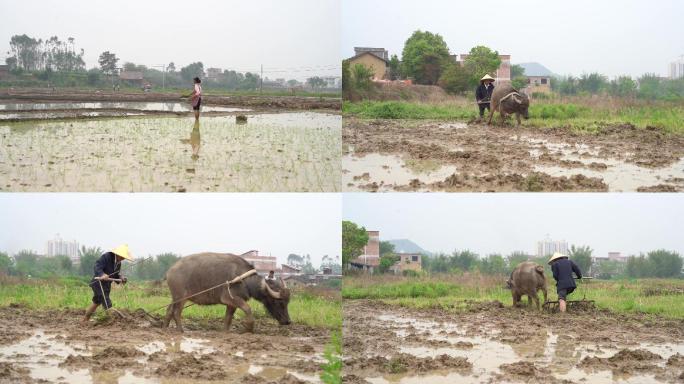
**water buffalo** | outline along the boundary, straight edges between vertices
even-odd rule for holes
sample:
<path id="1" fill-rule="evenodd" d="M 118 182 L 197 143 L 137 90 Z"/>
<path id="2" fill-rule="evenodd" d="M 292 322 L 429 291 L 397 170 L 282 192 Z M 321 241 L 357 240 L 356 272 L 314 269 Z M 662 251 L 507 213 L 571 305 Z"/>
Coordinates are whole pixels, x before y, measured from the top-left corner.
<path id="1" fill-rule="evenodd" d="M 508 82 L 505 82 L 496 86 L 492 94 L 488 123 L 490 125 L 495 111 L 499 112 L 503 123 L 507 115 L 515 113 L 516 115 L 518 125 L 522 124 L 520 118 L 521 114 L 526 120 L 528 117 L 529 99 L 527 95 L 519 92 Z"/>
<path id="2" fill-rule="evenodd" d="M 536 263 L 527 261 L 519 264 L 511 274 L 510 278 L 507 282 L 507 286 L 511 290 L 514 306 L 519 306 L 522 295 L 527 295 L 529 305 L 533 299 L 538 309 L 542 309 L 537 294 L 537 290 L 542 290 L 544 297 L 544 304 L 547 300 L 547 293 L 546 280 L 544 274 L 544 268 L 540 265 Z"/>
<path id="3" fill-rule="evenodd" d="M 209 253 L 200 253 L 180 258 L 167 272 L 166 278 L 174 304 L 169 306 L 162 327 L 168 327 L 172 316 L 178 329 L 182 332 L 181 315 L 186 297 L 238 277 L 255 268 L 241 257 L 233 254 Z M 196 304 L 203 305 L 222 304 L 226 305 L 226 312 L 224 320 L 225 329 L 229 330 L 236 309 L 240 308 L 246 315 L 244 322 L 245 327 L 249 332 L 253 332 L 254 318 L 247 302 L 250 298 L 260 301 L 272 317 L 282 325 L 290 324 L 288 309 L 290 291 L 282 279 L 278 282 L 267 280 L 255 273 L 229 286 L 224 285 L 193 297 L 186 299 Z"/>

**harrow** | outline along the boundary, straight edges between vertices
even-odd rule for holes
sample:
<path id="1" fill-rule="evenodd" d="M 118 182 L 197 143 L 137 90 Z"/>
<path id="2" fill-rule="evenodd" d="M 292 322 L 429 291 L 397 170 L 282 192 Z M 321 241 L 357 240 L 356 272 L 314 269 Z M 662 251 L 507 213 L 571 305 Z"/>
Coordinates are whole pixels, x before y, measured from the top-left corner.
<path id="1" fill-rule="evenodd" d="M 586 300 L 586 286 L 593 277 L 574 278 L 578 280 L 579 290 L 582 295 L 582 300 L 566 300 L 567 309 L 574 311 L 590 311 L 596 309 L 595 302 L 594 300 Z M 545 311 L 554 313 L 559 311 L 559 301 L 558 300 L 554 301 L 547 301 L 543 304 L 543 308 Z"/>

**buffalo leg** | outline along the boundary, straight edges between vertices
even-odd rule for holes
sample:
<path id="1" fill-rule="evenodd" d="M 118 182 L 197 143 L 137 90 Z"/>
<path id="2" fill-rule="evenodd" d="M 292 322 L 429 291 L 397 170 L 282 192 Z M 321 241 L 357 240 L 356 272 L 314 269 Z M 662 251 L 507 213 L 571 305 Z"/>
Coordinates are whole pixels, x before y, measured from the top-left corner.
<path id="1" fill-rule="evenodd" d="M 176 324 L 177 329 L 181 332 L 183 332 L 181 321 L 181 314 L 184 307 L 185 300 L 180 302 L 175 304 L 174 309 L 173 316 L 174 314 L 174 320 Z"/>
<path id="2" fill-rule="evenodd" d="M 491 125 L 492 120 L 494 112 L 496 108 L 496 107 L 491 104 L 490 105 L 489 112 L 488 123 L 486 124 Z"/>
<path id="3" fill-rule="evenodd" d="M 532 295 L 532 297 L 536 305 L 537 309 L 537 310 L 541 310 L 540 303 L 538 296 L 535 290 L 533 297 Z"/>
<path id="4" fill-rule="evenodd" d="M 235 298 L 235 302 L 238 308 L 239 308 L 244 312 L 246 316 L 244 322 L 245 329 L 249 332 L 253 332 L 254 326 L 255 321 L 250 307 L 245 301 L 240 298 Z"/>
<path id="5" fill-rule="evenodd" d="M 546 304 L 547 300 L 547 292 L 546 288 L 544 288 L 542 289 L 544 300 L 544 304 Z"/>
<path id="6" fill-rule="evenodd" d="M 233 306 L 229 305 L 226 305 L 226 312 L 224 320 L 225 331 L 229 331 L 233 318 L 235 312 L 237 308 Z"/>
<path id="7" fill-rule="evenodd" d="M 516 307 L 518 307 L 520 302 L 521 296 L 515 293 L 512 293 L 513 302 L 513 306 Z"/>
<path id="8" fill-rule="evenodd" d="M 522 125 L 521 124 L 521 120 L 520 113 L 516 113 L 517 123 L 518 126 Z"/>
<path id="9" fill-rule="evenodd" d="M 174 304 L 169 304 L 171 305 L 167 306 L 166 314 L 162 325 L 162 328 L 166 328 L 168 327 L 172 317 L 173 317 L 173 314 L 175 306 Z"/>

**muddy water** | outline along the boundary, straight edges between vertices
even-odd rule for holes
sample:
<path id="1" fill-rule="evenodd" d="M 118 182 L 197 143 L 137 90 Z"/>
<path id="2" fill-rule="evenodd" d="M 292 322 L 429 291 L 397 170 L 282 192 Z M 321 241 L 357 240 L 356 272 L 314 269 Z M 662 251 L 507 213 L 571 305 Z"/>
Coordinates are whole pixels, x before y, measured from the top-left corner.
<path id="1" fill-rule="evenodd" d="M 345 347 L 346 366 L 345 373 L 371 383 L 417 383 L 424 384 L 447 383 L 605 383 L 666 383 L 679 382 L 684 375 L 683 367 L 667 363 L 670 357 L 684 354 L 681 329 L 667 329 L 668 325 L 651 324 L 648 332 L 626 330 L 645 321 L 637 319 L 612 319 L 604 314 L 570 315 L 562 322 L 550 315 L 540 318 L 529 311 L 497 307 L 479 312 L 469 312 L 458 315 L 437 311 L 416 311 L 365 302 L 345 302 L 345 338 L 351 340 Z M 473 365 L 466 371 L 441 367 L 426 370 L 420 361 L 436 361 L 444 359 L 444 355 L 457 359 L 465 359 Z M 617 358 L 626 351 L 638 351 L 657 354 L 652 360 L 636 360 L 630 357 Z M 406 365 L 403 373 L 388 373 L 397 363 Z M 414 368 L 406 359 L 398 356 L 413 356 L 416 360 Z M 385 358 L 384 362 L 376 362 L 378 356 Z M 604 363 L 598 362 L 592 359 L 603 359 Z"/>
<path id="2" fill-rule="evenodd" d="M 193 118 L 165 117 L 135 117 L 101 120 L 0 123 L 0 189 L 6 191 L 277 191 L 338 191 L 340 182 L 340 116 L 321 113 L 281 113 L 249 115 L 247 124 L 236 124 L 234 116 L 203 117 L 198 125 Z"/>
<path id="3" fill-rule="evenodd" d="M 185 112 L 193 110 L 188 102 L 84 102 L 80 103 L 76 102 L 58 102 L 56 103 L 0 103 L 0 111 L 37 111 L 62 110 L 97 109 L 117 109 L 167 112 Z M 249 109 L 218 106 L 209 106 L 202 106 L 202 111 L 209 112 L 230 112 L 249 111 Z"/>
<path id="4" fill-rule="evenodd" d="M 456 166 L 444 165 L 435 160 L 405 159 L 396 155 L 386 155 L 375 153 L 357 156 L 352 154 L 346 155 L 342 158 L 343 178 L 343 189 L 352 191 L 366 190 L 368 184 L 376 183 L 378 191 L 392 191 L 394 187 L 410 184 L 412 180 L 417 179 L 427 184 L 445 179 L 456 171 Z"/>

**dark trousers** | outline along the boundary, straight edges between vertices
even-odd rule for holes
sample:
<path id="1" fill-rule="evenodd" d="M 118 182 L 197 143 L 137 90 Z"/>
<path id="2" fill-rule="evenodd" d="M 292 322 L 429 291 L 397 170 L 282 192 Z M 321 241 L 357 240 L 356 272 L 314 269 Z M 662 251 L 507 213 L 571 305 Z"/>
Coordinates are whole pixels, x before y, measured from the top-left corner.
<path id="1" fill-rule="evenodd" d="M 99 304 L 104 306 L 107 308 L 112 308 L 112 303 L 110 299 L 111 282 L 99 282 L 92 280 L 90 285 L 93 292 L 92 303 Z"/>
<path id="2" fill-rule="evenodd" d="M 489 112 L 490 110 L 490 103 L 480 103 L 482 104 L 478 104 L 479 108 L 479 114 L 481 118 L 484 116 L 484 111 L 486 108 Z"/>

